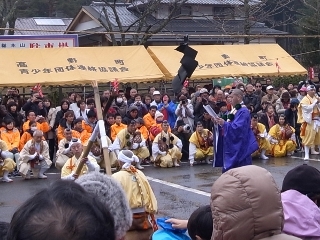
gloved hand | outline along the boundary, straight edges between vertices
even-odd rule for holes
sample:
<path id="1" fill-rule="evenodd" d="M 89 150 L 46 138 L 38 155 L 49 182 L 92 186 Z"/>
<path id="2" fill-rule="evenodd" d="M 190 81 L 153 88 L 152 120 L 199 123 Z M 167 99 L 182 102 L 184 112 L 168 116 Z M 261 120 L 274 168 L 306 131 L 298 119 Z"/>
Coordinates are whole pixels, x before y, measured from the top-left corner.
<path id="1" fill-rule="evenodd" d="M 258 135 L 262 138 L 264 138 L 265 137 L 263 133 L 259 134 Z"/>
<path id="2" fill-rule="evenodd" d="M 159 154 L 163 156 L 167 155 L 167 153 L 165 152 L 159 151 Z"/>
<path id="3" fill-rule="evenodd" d="M 139 144 L 137 143 L 133 143 L 132 148 L 133 149 L 137 149 L 139 146 Z"/>
<path id="4" fill-rule="evenodd" d="M 89 172 L 95 171 L 95 167 L 93 163 L 89 160 L 85 162 L 85 163 L 87 167 Z"/>
<path id="5" fill-rule="evenodd" d="M 76 173 L 74 172 L 70 172 L 72 173 L 66 176 L 61 178 L 63 180 L 75 180 L 74 174 Z"/>
<path id="6" fill-rule="evenodd" d="M 32 155 L 29 155 L 29 161 L 35 159 L 38 154 L 37 152 Z"/>

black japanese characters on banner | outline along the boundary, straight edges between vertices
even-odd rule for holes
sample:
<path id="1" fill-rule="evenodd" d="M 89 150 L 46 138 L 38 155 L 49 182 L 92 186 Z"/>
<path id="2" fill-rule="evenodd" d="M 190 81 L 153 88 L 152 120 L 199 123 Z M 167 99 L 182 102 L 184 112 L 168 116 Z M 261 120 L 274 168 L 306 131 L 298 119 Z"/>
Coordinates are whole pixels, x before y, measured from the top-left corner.
<path id="1" fill-rule="evenodd" d="M 124 60 L 120 59 L 118 59 L 114 60 L 115 64 L 114 66 L 95 66 L 85 65 L 79 64 L 77 59 L 75 58 L 70 58 L 66 59 L 69 65 L 62 66 L 58 66 L 51 68 L 29 68 L 27 62 L 22 61 L 20 62 L 16 62 L 17 67 L 21 74 L 43 74 L 60 73 L 69 72 L 77 69 L 82 71 L 93 72 L 104 72 L 102 73 L 111 72 L 128 72 L 129 70 L 130 69 L 125 66 Z"/>
<path id="2" fill-rule="evenodd" d="M 222 60 L 222 62 L 209 63 L 201 64 L 198 65 L 198 69 L 204 69 L 221 68 L 230 66 L 234 66 L 253 67 L 264 67 L 275 66 L 275 64 L 269 61 L 268 60 L 266 56 L 258 56 L 259 60 L 260 61 L 251 62 L 247 62 L 231 60 L 229 56 L 226 54 L 222 54 L 221 57 L 225 60 Z"/>

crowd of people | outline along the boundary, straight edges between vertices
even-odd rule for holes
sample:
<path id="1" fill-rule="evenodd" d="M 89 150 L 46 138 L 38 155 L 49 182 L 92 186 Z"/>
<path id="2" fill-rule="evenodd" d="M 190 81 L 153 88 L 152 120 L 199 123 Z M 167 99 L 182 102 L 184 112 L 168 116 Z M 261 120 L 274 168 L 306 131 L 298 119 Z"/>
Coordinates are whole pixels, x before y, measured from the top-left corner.
<path id="1" fill-rule="evenodd" d="M 159 234 L 158 227 L 159 223 L 155 218 L 158 208 L 157 200 L 143 170 L 142 163 L 162 167 L 178 167 L 181 160 L 189 161 L 191 167 L 200 160 L 211 164 L 217 146 L 216 131 L 235 129 L 232 123 L 237 124 L 240 116 L 246 116 L 247 122 L 246 136 L 252 136 L 254 143 L 252 149 L 259 149 L 253 153 L 266 161 L 268 155 L 279 157 L 290 155 L 298 148 L 305 151 L 305 160 L 309 159 L 309 154 L 319 154 L 316 148 L 320 146 L 319 128 L 320 114 L 316 87 L 310 82 L 301 82 L 298 87 L 290 86 L 276 90 L 271 86 L 266 87 L 267 94 L 261 90 L 261 85 L 258 81 L 255 85 L 238 83 L 234 86 L 227 86 L 223 89 L 219 86 L 199 86 L 195 89 L 184 87 L 175 99 L 150 87 L 148 95 L 140 96 L 135 88 L 126 92 L 121 90 L 116 92 L 104 91 L 100 99 L 104 114 L 105 135 L 100 135 L 90 149 L 88 157 L 82 156 L 90 139 L 95 135 L 97 123 L 96 104 L 92 94 L 85 98 L 73 92 L 57 107 L 51 106 L 50 100 L 36 92 L 25 102 L 19 95 L 18 89 L 12 88 L 4 98 L 1 107 L 0 173 L 4 182 L 13 182 L 11 176 L 20 175 L 25 179 L 35 178 L 46 179 L 46 172 L 53 163 L 61 172 L 61 180 L 54 183 L 50 188 L 41 191 L 22 205 L 15 213 L 5 235 L 9 240 L 64 239 L 128 239 L 133 240 L 162 239 L 166 231 Z M 187 229 L 191 239 L 203 240 L 212 239 L 297 239 L 296 237 L 320 237 L 318 221 L 309 219 L 319 219 L 320 171 L 308 165 L 299 166 L 288 173 L 284 180 L 281 195 L 270 173 L 265 169 L 255 166 L 232 165 L 225 167 L 230 162 L 224 162 L 224 173 L 212 184 L 211 205 L 198 208 L 188 220 L 170 219 L 165 220 L 173 231 L 180 228 Z M 100 169 L 105 167 L 100 142 L 107 141 L 110 163 L 119 170 L 110 177 L 99 173 Z M 235 138 L 232 147 L 240 146 Z M 241 151 L 244 161 L 249 157 Z M 209 105 L 217 116 L 212 116 Z M 228 160 L 232 157 L 238 155 L 232 152 Z"/>
<path id="2" fill-rule="evenodd" d="M 205 106 L 210 106 L 220 118 L 230 122 L 235 108 L 232 102 L 232 92 L 241 90 L 241 105 L 247 108 L 251 115 L 251 127 L 260 148 L 252 155 L 267 160 L 269 155 L 275 157 L 291 156 L 297 150 L 305 152 L 305 159 L 309 159 L 309 154 L 319 154 L 320 134 L 317 130 L 320 125 L 319 119 L 318 100 L 316 93 L 316 86 L 310 82 L 302 82 L 295 86 L 291 84 L 276 90 L 272 85 L 264 86 L 258 81 L 254 85 L 238 82 L 232 86 L 207 85 L 203 86 L 198 85 L 194 88 L 183 87 L 180 94 L 174 97 L 150 87 L 147 94 L 139 94 L 137 89 L 130 89 L 115 91 L 106 90 L 102 93 L 100 98 L 104 119 L 106 136 L 110 151 L 109 158 L 114 167 L 117 163 L 117 156 L 120 150 L 131 150 L 140 159 L 136 163 L 136 167 L 141 170 L 144 164 L 152 164 L 159 167 L 180 167 L 180 160 L 189 161 L 190 166 L 203 161 L 210 165 L 215 151 L 215 121 L 212 115 L 206 110 Z M 13 181 L 9 176 L 21 175 L 26 179 L 30 179 L 30 173 L 39 178 L 46 178 L 45 171 L 54 163 L 55 167 L 62 171 L 62 178 L 70 177 L 80 162 L 81 151 L 85 148 L 97 122 L 96 105 L 93 94 L 89 94 L 85 97 L 73 92 L 68 94 L 68 97 L 62 100 L 60 106 L 53 106 L 51 100 L 37 92 L 33 92 L 30 98 L 26 99 L 19 95 L 18 89 L 10 88 L 2 100 L 0 111 L 1 129 L 0 127 L 1 166 L 0 170 L 3 181 L 8 182 Z M 102 152 L 97 142 L 92 148 L 86 162 L 85 172 L 105 167 Z"/>

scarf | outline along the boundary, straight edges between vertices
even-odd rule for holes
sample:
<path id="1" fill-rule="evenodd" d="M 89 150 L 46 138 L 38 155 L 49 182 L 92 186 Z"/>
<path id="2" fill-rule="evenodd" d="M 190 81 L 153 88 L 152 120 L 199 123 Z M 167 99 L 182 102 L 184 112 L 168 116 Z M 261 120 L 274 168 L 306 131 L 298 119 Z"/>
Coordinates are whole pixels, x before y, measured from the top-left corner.
<path id="1" fill-rule="evenodd" d="M 274 116 L 275 115 L 269 116 L 267 113 L 268 121 L 269 128 L 273 127 L 275 125 Z"/>

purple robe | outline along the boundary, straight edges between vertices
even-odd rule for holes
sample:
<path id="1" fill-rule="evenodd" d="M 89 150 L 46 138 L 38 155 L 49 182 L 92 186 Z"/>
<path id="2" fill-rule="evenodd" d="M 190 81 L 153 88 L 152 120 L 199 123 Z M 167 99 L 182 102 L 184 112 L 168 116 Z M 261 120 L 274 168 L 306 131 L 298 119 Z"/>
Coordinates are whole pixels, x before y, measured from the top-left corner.
<path id="1" fill-rule="evenodd" d="M 221 129 L 223 135 L 219 134 L 217 147 L 215 157 L 215 165 L 213 166 L 219 167 L 223 162 L 223 172 L 227 171 L 230 169 L 243 166 L 250 165 L 252 164 L 251 154 L 255 152 L 259 147 L 255 137 L 251 129 L 251 119 L 249 111 L 246 107 L 242 107 L 236 112 L 234 120 L 229 122 L 225 122 Z"/>

